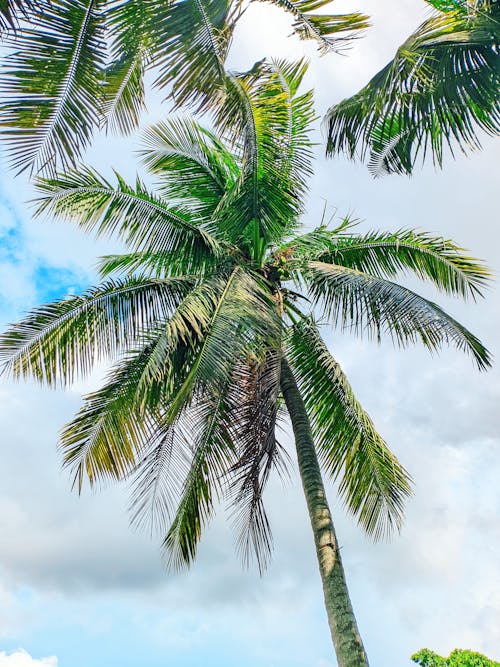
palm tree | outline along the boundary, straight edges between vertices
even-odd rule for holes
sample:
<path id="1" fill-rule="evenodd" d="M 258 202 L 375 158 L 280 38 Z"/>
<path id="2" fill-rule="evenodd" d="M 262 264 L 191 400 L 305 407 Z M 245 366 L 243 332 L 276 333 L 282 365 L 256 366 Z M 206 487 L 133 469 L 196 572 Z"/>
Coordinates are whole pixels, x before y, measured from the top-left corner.
<path id="1" fill-rule="evenodd" d="M 118 174 L 113 184 L 89 167 L 39 180 L 38 212 L 75 221 L 86 231 L 119 237 L 128 251 L 101 259 L 102 284 L 83 293 L 38 308 L 0 337 L 0 349 L 5 369 L 16 377 L 30 377 L 49 385 L 70 383 L 102 360 L 117 359 L 103 387 L 85 398 L 83 408 L 61 434 L 63 464 L 71 469 L 75 487 L 133 476 L 132 521 L 139 526 L 150 521 L 164 536 L 163 547 L 171 565 L 188 564 L 194 559 L 201 533 L 220 501 L 230 503 L 239 549 L 245 562 L 254 554 L 261 572 L 267 565 L 273 542 L 262 498 L 271 472 L 284 473 L 288 457 L 276 437 L 277 423 L 287 412 L 294 432 L 298 466 L 312 526 L 330 628 L 340 667 L 359 667 L 368 663 L 351 605 L 320 468 L 336 481 L 345 506 L 370 536 L 380 538 L 401 527 L 405 499 L 411 492 L 410 476 L 394 456 L 355 397 L 345 375 L 323 341 L 315 311 L 325 323 L 379 339 L 387 332 L 401 346 L 421 340 L 432 351 L 448 342 L 469 353 L 481 370 L 489 365 L 489 354 L 477 338 L 438 306 L 392 280 L 399 273 L 411 272 L 447 293 L 466 298 L 480 295 L 489 275 L 484 265 L 470 258 L 453 242 L 414 231 L 356 234 L 349 219 L 333 230 L 323 225 L 302 234 L 300 221 L 308 177 L 312 169 L 310 132 L 314 119 L 312 92 L 297 92 L 307 67 L 302 63 L 272 62 L 230 79 L 226 99 L 214 121 L 214 132 L 187 118 L 171 119 L 145 131 L 142 160 L 159 182 L 155 194 L 140 180 L 130 186 Z"/>
<path id="2" fill-rule="evenodd" d="M 327 115 L 328 131 L 327 153 L 331 155 L 342 152 L 353 158 L 358 154 L 369 161 L 369 167 L 375 175 L 386 172 L 411 173 L 418 158 L 431 154 L 435 163 L 441 167 L 444 149 L 466 151 L 480 147 L 480 134 L 498 135 L 500 130 L 500 2 L 496 0 L 426 0 L 436 11 L 401 45 L 392 61 L 379 71 L 361 91 L 331 108 Z"/>
<path id="3" fill-rule="evenodd" d="M 0 80 L 2 95 L 2 126 L 13 167 L 19 171 L 52 173 L 58 167 L 74 166 L 98 128 L 128 133 L 137 127 L 140 115 L 145 106 L 144 76 L 148 70 L 154 74 L 154 86 L 161 89 L 175 106 L 216 98 L 224 79 L 224 65 L 236 26 L 248 3 L 241 0 L 101 0 L 3 0 L 0 9 L 0 26 L 8 46 Z M 294 30 L 301 39 L 314 39 L 322 53 L 340 48 L 352 34 L 368 25 L 366 16 L 358 13 L 325 15 L 316 13 L 331 0 L 269 0 L 294 18 Z"/>

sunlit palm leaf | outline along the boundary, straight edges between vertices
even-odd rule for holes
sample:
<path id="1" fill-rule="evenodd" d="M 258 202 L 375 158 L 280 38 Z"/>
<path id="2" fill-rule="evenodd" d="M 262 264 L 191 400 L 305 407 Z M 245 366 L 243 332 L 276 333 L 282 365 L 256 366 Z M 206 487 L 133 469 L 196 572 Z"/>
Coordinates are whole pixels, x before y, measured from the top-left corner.
<path id="1" fill-rule="evenodd" d="M 218 242 L 184 212 L 169 205 L 160 198 L 150 193 L 138 179 L 135 187 L 129 186 L 119 175 L 115 186 L 91 169 L 82 167 L 80 171 L 74 171 L 49 179 L 38 179 L 37 188 L 44 194 L 37 199 L 37 212 L 75 221 L 82 228 L 102 236 L 115 236 L 123 241 L 133 250 L 143 252 L 151 251 L 173 253 L 186 258 L 186 272 L 189 271 L 189 262 L 202 264 L 218 253 Z"/>
<path id="2" fill-rule="evenodd" d="M 227 133 L 241 133 L 243 141 L 241 178 L 222 200 L 216 214 L 220 219 L 226 235 L 233 242 L 256 248 L 256 262 L 262 261 L 262 251 L 270 241 L 281 239 L 285 231 L 291 232 L 297 224 L 298 217 L 302 211 L 302 196 L 306 180 L 310 173 L 311 143 L 309 132 L 314 115 L 311 95 L 307 93 L 300 96 L 296 94 L 305 70 L 304 62 L 294 63 L 277 62 L 268 64 L 262 63 L 249 74 L 232 79 L 228 95 L 220 113 L 219 127 Z M 256 238 L 261 245 L 261 251 L 257 248 Z"/>
<path id="3" fill-rule="evenodd" d="M 110 48 L 110 62 L 104 73 L 105 82 L 103 110 L 106 126 L 113 130 L 128 134 L 138 126 L 140 115 L 145 109 L 144 73 L 151 60 L 151 37 L 149 33 L 149 23 L 154 4 L 144 0 L 113 0 L 103 13 L 103 20 L 112 38 L 112 44 Z"/>
<path id="4" fill-rule="evenodd" d="M 137 466 L 138 458 L 147 446 L 149 440 L 154 434 L 154 421 L 149 413 L 141 408 L 143 394 L 161 393 L 161 378 L 149 377 L 148 371 L 151 364 L 151 356 L 158 352 L 158 348 L 163 342 L 161 337 L 156 342 L 147 344 L 140 352 L 128 355 L 111 373 L 106 384 L 96 392 L 85 397 L 85 403 L 76 416 L 62 431 L 60 445 L 63 456 L 64 466 L 71 469 L 73 484 L 80 492 L 86 478 L 92 487 L 99 481 L 110 479 L 119 480 L 124 478 Z M 146 378 L 149 384 L 145 388 Z"/>
<path id="5" fill-rule="evenodd" d="M 160 69 L 155 85 L 162 87 L 172 86 L 171 96 L 177 107 L 193 104 L 199 109 L 210 107 L 219 96 L 224 94 L 225 74 L 224 65 L 234 28 L 229 0 L 175 0 L 170 3 L 156 3 L 150 27 L 153 47 L 155 51 L 155 67 Z"/>
<path id="6" fill-rule="evenodd" d="M 233 154 L 220 140 L 217 136 L 191 119 L 175 118 L 157 124 L 144 131 L 141 155 L 144 163 L 150 171 L 159 177 L 159 191 L 170 201 L 180 201 L 196 214 L 203 216 L 211 216 L 226 191 L 234 185 L 240 173 L 240 168 Z"/>
<path id="7" fill-rule="evenodd" d="M 102 95 L 101 70 L 105 62 L 104 36 L 99 17 L 101 3 L 97 0 L 54 0 L 34 10 L 30 17 L 30 24 L 17 34 L 11 44 L 13 51 L 9 56 L 0 84 L 4 97 L 2 108 L 2 124 L 9 148 L 12 165 L 19 171 L 30 170 L 36 172 L 43 170 L 54 171 L 59 162 L 65 168 L 74 163 L 88 144 L 94 128 L 99 124 Z"/>
<path id="8" fill-rule="evenodd" d="M 369 26 L 368 17 L 360 13 L 342 14 L 318 14 L 313 12 L 330 4 L 332 0 L 266 0 L 282 8 L 294 17 L 294 22 L 293 26 L 296 33 L 302 40 L 316 40 L 321 53 L 342 50 L 355 35 L 357 31 L 365 29 Z"/>
<path id="9" fill-rule="evenodd" d="M 309 319 L 290 328 L 287 338 L 287 357 L 295 375 L 307 409 L 315 442 L 323 465 L 339 483 L 339 491 L 348 510 L 355 516 L 366 531 L 377 540 L 401 528 L 404 510 L 404 502 L 411 492 L 410 477 L 376 431 L 372 422 L 355 397 L 348 381 L 335 359 L 331 356 L 314 323 Z"/>
<path id="10" fill-rule="evenodd" d="M 225 390 L 213 395 L 199 396 L 195 410 L 189 416 L 192 457 L 181 490 L 179 503 L 171 525 L 163 542 L 167 563 L 175 568 L 179 568 L 189 564 L 194 560 L 203 528 L 211 517 L 215 503 L 221 496 L 221 490 L 225 473 L 234 461 L 233 445 L 227 429 L 227 398 Z"/>
<path id="11" fill-rule="evenodd" d="M 382 277 L 393 277 L 405 272 L 413 272 L 419 279 L 432 281 L 436 287 L 450 294 L 458 295 L 463 298 L 481 296 L 491 277 L 491 273 L 484 264 L 465 254 L 465 250 L 450 240 L 413 230 L 399 230 L 393 233 L 371 232 L 361 235 L 331 231 L 324 227 L 320 227 L 305 235 L 294 239 L 275 252 L 277 256 L 285 254 L 289 260 L 297 258 L 297 261 L 311 260 L 340 265 Z"/>
<path id="12" fill-rule="evenodd" d="M 0 351 L 5 370 L 17 377 L 33 377 L 52 386 L 60 382 L 70 384 L 77 377 L 87 374 L 97 362 L 123 349 L 134 345 L 148 328 L 165 319 L 179 303 L 184 295 L 193 285 L 193 279 L 173 279 L 168 281 L 140 278 L 131 278 L 123 281 L 110 280 L 101 286 L 90 290 L 82 296 L 72 297 L 34 309 L 25 319 L 3 334 L 0 339 Z"/>

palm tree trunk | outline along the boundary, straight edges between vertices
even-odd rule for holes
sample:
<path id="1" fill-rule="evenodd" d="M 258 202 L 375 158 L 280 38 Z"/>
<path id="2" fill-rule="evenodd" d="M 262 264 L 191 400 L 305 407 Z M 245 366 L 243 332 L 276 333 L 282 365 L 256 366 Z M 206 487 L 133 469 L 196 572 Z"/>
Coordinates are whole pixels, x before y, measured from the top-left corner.
<path id="1" fill-rule="evenodd" d="M 281 370 L 281 388 L 291 420 L 295 438 L 299 469 L 310 517 L 323 587 L 327 615 L 339 667 L 368 667 L 368 661 L 359 632 L 347 589 L 340 553 L 326 496 L 308 417 L 305 406 L 292 372 L 287 362 L 283 358 Z"/>

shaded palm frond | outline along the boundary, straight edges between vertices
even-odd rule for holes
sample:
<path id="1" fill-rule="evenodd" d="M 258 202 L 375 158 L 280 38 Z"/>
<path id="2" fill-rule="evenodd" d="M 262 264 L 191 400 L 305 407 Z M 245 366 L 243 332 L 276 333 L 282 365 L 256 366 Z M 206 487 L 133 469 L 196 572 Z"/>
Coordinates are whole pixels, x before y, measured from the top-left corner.
<path id="1" fill-rule="evenodd" d="M 2 106 L 2 123 L 13 167 L 19 171 L 30 170 L 36 173 L 42 170 L 54 172 L 59 163 L 65 168 L 74 164 L 90 141 L 94 128 L 99 125 L 101 117 L 102 85 L 101 73 L 105 63 L 105 47 L 100 15 L 101 3 L 97 0 L 53 0 L 37 7 L 30 13 L 30 22 L 17 33 L 9 45 L 12 49 L 1 77 L 0 85 L 4 98 Z"/>
<path id="2" fill-rule="evenodd" d="M 192 105 L 199 111 L 210 109 L 224 93 L 226 75 L 224 66 L 234 27 L 229 0 L 175 0 L 169 3 L 156 3 L 151 17 L 150 32 L 156 56 L 154 64 L 159 70 L 155 85 L 162 87 L 171 86 L 170 96 L 177 107 Z"/>
<path id="3" fill-rule="evenodd" d="M 480 147 L 480 134 L 497 135 L 500 131 L 500 55 L 500 10 L 498 3 L 487 0 L 475 3 L 439 3 L 440 13 L 427 20 L 399 49 L 392 61 L 377 74 L 360 92 L 330 109 L 326 117 L 329 129 L 327 151 L 329 155 L 343 151 L 353 159 L 358 150 L 361 157 L 370 159 L 380 172 L 411 173 L 418 157 L 431 153 L 435 163 L 441 166 L 445 147 L 453 152 L 456 147 L 465 152 Z"/>
<path id="4" fill-rule="evenodd" d="M 278 398 L 280 383 L 280 353 L 275 349 L 269 349 L 261 358 L 253 357 L 236 369 L 232 388 L 234 409 L 231 414 L 231 429 L 236 447 L 237 460 L 230 473 L 230 494 L 232 507 L 233 525 L 236 532 L 237 541 L 236 545 L 244 564 L 248 566 L 254 554 L 261 574 L 268 565 L 272 549 L 272 535 L 263 500 L 263 494 L 271 472 L 276 469 L 283 477 L 287 472 L 287 455 L 276 439 L 276 428 L 279 404 Z"/>
<path id="5" fill-rule="evenodd" d="M 110 64 L 105 68 L 104 75 L 103 106 L 104 122 L 107 128 L 126 134 L 132 132 L 138 125 L 141 114 L 145 109 L 144 72 L 152 60 L 151 41 L 149 26 L 153 3 L 142 0 L 113 0 L 104 10 L 102 20 L 112 38 L 110 49 Z"/>
<path id="6" fill-rule="evenodd" d="M 444 343 L 453 345 L 471 355 L 480 369 L 484 369 L 491 364 L 490 354 L 477 338 L 464 327 L 435 304 L 423 298 L 406 288 L 384 279 L 357 270 L 335 265 L 318 262 L 310 262 L 303 275 L 314 303 L 324 305 L 325 315 L 334 323 L 358 333 L 366 332 L 380 340 L 382 332 L 386 332 L 400 345 L 420 341 L 431 350 L 439 350 Z"/>
<path id="7" fill-rule="evenodd" d="M 313 320 L 305 320 L 289 329 L 286 338 L 286 354 L 304 400 L 310 421 L 314 439 L 322 464 L 339 484 L 339 492 L 349 512 L 353 514 L 367 533 L 378 540 L 401 528 L 405 501 L 411 493 L 411 481 L 409 475 L 389 449 L 383 439 L 377 432 L 370 418 L 358 402 L 345 375 L 326 347 Z"/>

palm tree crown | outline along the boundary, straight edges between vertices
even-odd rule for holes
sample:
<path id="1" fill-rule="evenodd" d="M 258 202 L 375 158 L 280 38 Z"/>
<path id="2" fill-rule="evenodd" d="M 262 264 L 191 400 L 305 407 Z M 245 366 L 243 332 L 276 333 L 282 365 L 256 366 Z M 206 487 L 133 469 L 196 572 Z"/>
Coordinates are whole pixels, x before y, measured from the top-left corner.
<path id="1" fill-rule="evenodd" d="M 140 180 L 129 186 L 118 174 L 114 185 L 89 167 L 39 181 L 38 211 L 76 221 L 83 229 L 120 238 L 129 250 L 124 254 L 102 258 L 100 267 L 104 282 L 83 294 L 39 307 L 0 338 L 5 368 L 17 377 L 30 376 L 46 384 L 69 383 L 103 359 L 119 356 L 104 386 L 86 397 L 82 409 L 62 433 L 61 444 L 65 465 L 72 469 L 75 486 L 134 475 L 132 503 L 134 522 L 140 524 L 150 519 L 166 535 L 164 545 L 176 565 L 193 559 L 201 531 L 219 499 L 228 498 L 233 509 L 239 547 L 246 559 L 253 549 L 262 568 L 266 563 L 273 541 L 261 498 L 271 470 L 284 471 L 288 458 L 276 438 L 276 425 L 284 410 L 280 386 L 283 363 L 292 372 L 305 404 L 320 461 L 339 484 L 339 491 L 347 507 L 369 533 L 378 538 L 400 525 L 405 497 L 410 493 L 410 479 L 354 396 L 345 376 L 323 341 L 313 311 L 322 310 L 322 321 L 377 338 L 387 332 L 399 346 L 420 340 L 432 351 L 449 342 L 471 354 L 480 369 L 489 365 L 488 352 L 474 336 L 438 306 L 392 280 L 397 274 L 410 271 L 447 293 L 464 297 L 480 295 L 489 273 L 482 264 L 466 256 L 453 242 L 414 231 L 356 234 L 348 220 L 333 230 L 323 225 L 300 234 L 300 220 L 311 162 L 310 132 L 314 118 L 312 92 L 297 92 L 306 68 L 304 63 L 266 62 L 249 74 L 231 77 L 230 90 L 210 130 L 187 118 L 171 119 L 146 130 L 141 159 L 158 180 L 155 194 Z"/>

